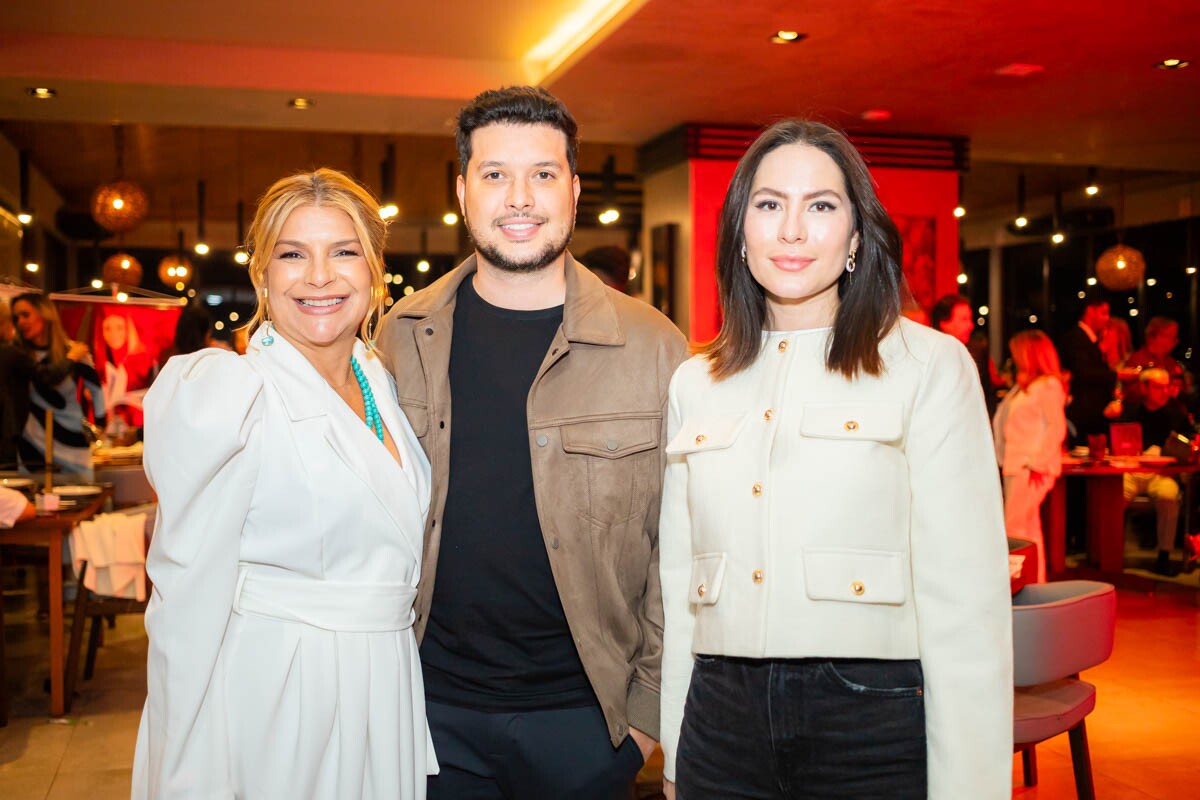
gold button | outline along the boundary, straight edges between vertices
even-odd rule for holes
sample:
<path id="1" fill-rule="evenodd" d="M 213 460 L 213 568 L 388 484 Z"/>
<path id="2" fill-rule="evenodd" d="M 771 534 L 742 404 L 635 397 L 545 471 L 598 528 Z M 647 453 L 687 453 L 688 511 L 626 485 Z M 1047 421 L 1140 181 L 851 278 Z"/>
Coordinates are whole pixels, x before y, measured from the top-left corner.
<path id="1" fill-rule="evenodd" d="M 851 432 L 857 430 L 859 426 L 858 422 L 854 420 L 849 420 L 844 423 L 844 430 Z"/>
<path id="2" fill-rule="evenodd" d="M 865 590 L 864 584 L 860 581 L 853 581 L 851 584 L 851 590 L 855 596 L 860 596 L 864 594 Z"/>
<path id="3" fill-rule="evenodd" d="M 695 444 L 700 445 L 706 441 L 706 435 L 700 434 L 695 437 Z"/>
<path id="4" fill-rule="evenodd" d="M 763 491 L 763 487 L 761 483 L 755 483 L 752 487 L 752 492 L 753 496 L 757 497 L 761 496 Z"/>
<path id="5" fill-rule="evenodd" d="M 759 570 L 754 570 L 752 574 L 752 579 L 755 584 L 759 584 L 763 583 L 764 579 L 764 573 L 761 569 Z"/>
<path id="6" fill-rule="evenodd" d="M 764 413 L 763 417 L 765 421 L 770 421 L 773 416 L 773 409 L 767 409 Z"/>
<path id="7" fill-rule="evenodd" d="M 788 340 L 784 339 L 779 342 L 778 347 L 778 351 L 782 353 L 788 349 Z"/>
<path id="8" fill-rule="evenodd" d="M 702 598 L 706 592 L 706 587 L 703 583 L 697 586 L 697 595 Z"/>

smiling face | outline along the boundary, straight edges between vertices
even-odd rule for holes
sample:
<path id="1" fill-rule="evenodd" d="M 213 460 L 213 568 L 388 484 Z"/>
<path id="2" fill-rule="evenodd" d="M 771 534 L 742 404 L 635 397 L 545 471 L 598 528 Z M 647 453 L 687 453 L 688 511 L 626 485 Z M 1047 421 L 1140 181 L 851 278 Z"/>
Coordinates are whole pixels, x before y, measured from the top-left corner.
<path id="1" fill-rule="evenodd" d="M 744 223 L 746 261 L 752 275 L 765 292 L 770 327 L 782 330 L 811 328 L 831 325 L 838 309 L 838 281 L 846 267 L 848 255 L 858 247 L 858 236 L 854 229 L 854 211 L 848 199 L 843 174 L 831 157 L 821 150 L 804 144 L 785 144 L 763 157 L 752 183 Z"/>
<path id="2" fill-rule="evenodd" d="M 117 314 L 110 314 L 104 318 L 102 325 L 102 334 L 105 342 L 110 350 L 122 350 L 127 344 L 127 323 L 125 318 Z"/>
<path id="3" fill-rule="evenodd" d="M 36 345 L 45 346 L 48 342 L 48 333 L 46 329 L 45 320 L 32 304 L 23 300 L 15 303 L 12 308 L 13 321 L 23 340 Z"/>
<path id="4" fill-rule="evenodd" d="M 368 311 L 372 295 L 371 271 L 350 216 L 340 209 L 310 205 L 295 208 L 284 222 L 266 268 L 267 298 L 272 324 L 286 339 L 303 352 L 333 346 L 351 346 Z"/>
<path id="5" fill-rule="evenodd" d="M 548 124 L 500 124 L 479 128 L 473 132 L 471 156 L 465 174 L 457 180 L 457 192 L 464 219 L 480 258 L 489 265 L 508 272 L 533 272 L 560 261 L 573 231 L 580 186 L 578 177 L 572 174 L 568 163 L 566 135 Z"/>

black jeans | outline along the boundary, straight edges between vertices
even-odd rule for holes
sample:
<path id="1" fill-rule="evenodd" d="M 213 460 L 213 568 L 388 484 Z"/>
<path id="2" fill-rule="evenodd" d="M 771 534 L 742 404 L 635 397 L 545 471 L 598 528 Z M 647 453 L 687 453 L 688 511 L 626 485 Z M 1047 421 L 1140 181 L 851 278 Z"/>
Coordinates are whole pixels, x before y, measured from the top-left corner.
<path id="1" fill-rule="evenodd" d="M 686 703 L 677 755 L 676 774 L 679 800 L 778 800 L 858 799 L 923 800 L 927 793 L 926 748 L 922 669 L 919 662 L 857 659 L 748 659 L 699 655 L 696 659 Z"/>
<path id="2" fill-rule="evenodd" d="M 640 749 L 630 736 L 617 748 L 612 747 L 603 715 L 598 706 L 521 712 L 485 712 L 428 701 L 427 714 L 441 774 L 428 778 L 428 800 L 627 800 L 643 760 Z"/>

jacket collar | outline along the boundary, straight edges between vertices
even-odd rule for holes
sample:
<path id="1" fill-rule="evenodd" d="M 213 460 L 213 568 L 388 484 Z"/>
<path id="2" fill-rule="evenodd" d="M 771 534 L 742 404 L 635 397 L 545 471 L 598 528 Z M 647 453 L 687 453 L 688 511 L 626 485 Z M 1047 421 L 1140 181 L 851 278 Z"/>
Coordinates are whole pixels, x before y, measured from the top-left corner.
<path id="1" fill-rule="evenodd" d="M 565 275 L 566 293 L 562 329 L 567 340 L 574 343 L 615 346 L 624 345 L 625 339 L 618 315 L 604 283 L 569 254 L 565 253 Z M 423 319 L 454 306 L 457 292 L 462 283 L 478 270 L 477 256 L 473 253 L 457 267 L 426 289 L 413 295 L 412 300 L 401 307 L 396 314 L 401 317 Z"/>
<path id="2" fill-rule="evenodd" d="M 247 346 L 247 353 L 254 356 L 259 364 L 269 371 L 274 381 L 281 389 L 280 396 L 290 419 L 296 421 L 326 415 L 328 411 L 326 384 L 306 357 L 289 342 L 272 326 L 263 325 L 256 330 Z M 367 351 L 360 341 L 354 343 L 354 356 L 362 361 Z M 271 345 L 264 345 L 263 340 L 269 332 L 273 339 Z"/>

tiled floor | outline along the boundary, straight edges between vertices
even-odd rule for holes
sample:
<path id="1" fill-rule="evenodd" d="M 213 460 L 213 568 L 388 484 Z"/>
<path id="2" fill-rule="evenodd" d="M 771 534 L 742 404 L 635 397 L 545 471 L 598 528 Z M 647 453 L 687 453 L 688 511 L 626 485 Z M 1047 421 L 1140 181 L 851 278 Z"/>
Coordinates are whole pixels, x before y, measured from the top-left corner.
<path id="1" fill-rule="evenodd" d="M 1098 796 L 1106 800 L 1200 797 L 1200 608 L 1197 603 L 1199 580 L 1195 574 L 1172 585 L 1160 584 L 1156 594 L 1122 591 L 1119 596 L 1116 649 L 1110 661 L 1085 675 L 1099 687 L 1097 708 L 1087 721 Z M 69 719 L 48 721 L 42 685 L 45 675 L 46 624 L 37 622 L 31 610 L 19 610 L 6 617 L 10 689 L 14 694 L 10 725 L 0 731 L 0 799 L 17 800 L 52 798 L 102 800 L 128 797 L 133 748 L 144 689 L 145 640 L 140 617 L 120 617 L 100 653 L 94 680 L 82 683 Z M 1066 736 L 1038 747 L 1040 783 L 1036 788 L 1020 787 L 1019 759 L 1014 759 L 1014 795 L 1025 800 L 1075 798 Z M 638 795 L 651 798 L 653 792 L 649 768 Z"/>

